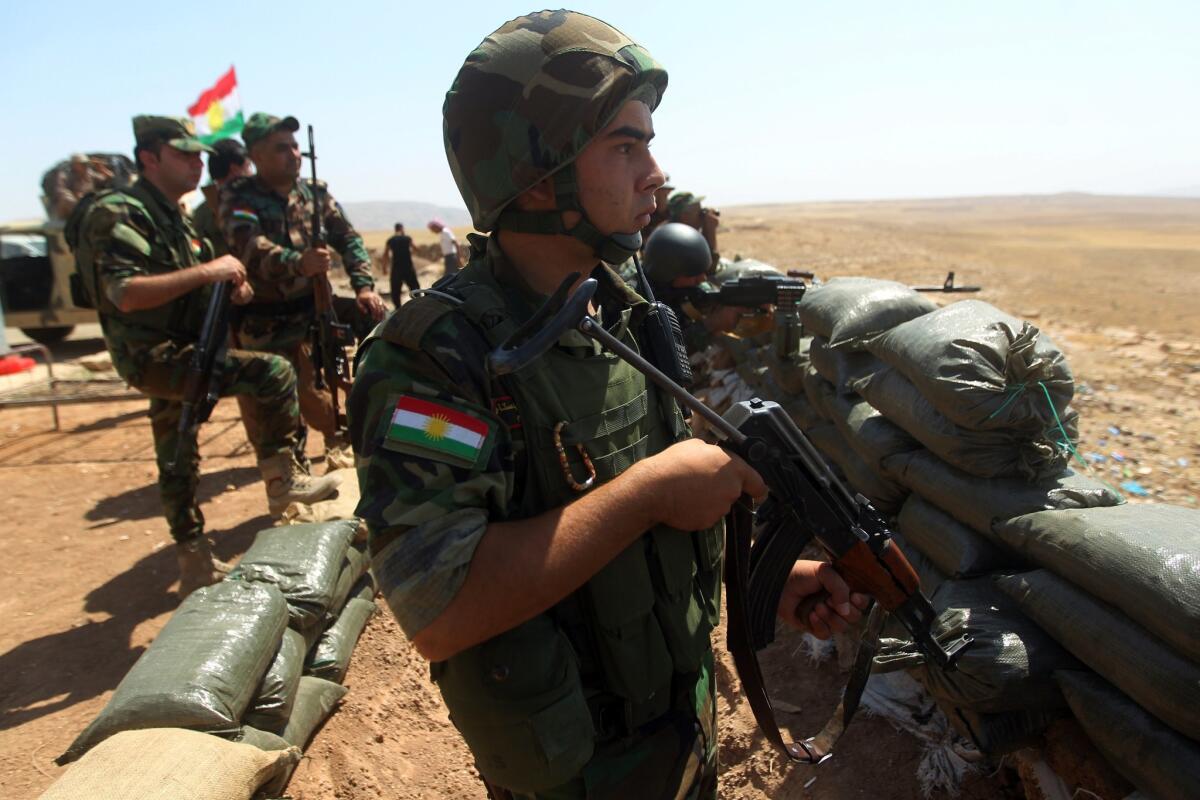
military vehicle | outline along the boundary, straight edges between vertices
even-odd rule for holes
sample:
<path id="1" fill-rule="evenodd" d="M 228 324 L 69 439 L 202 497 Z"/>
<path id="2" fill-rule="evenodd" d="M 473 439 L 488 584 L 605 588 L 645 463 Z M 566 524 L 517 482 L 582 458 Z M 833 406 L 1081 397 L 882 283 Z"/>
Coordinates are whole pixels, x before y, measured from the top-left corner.
<path id="1" fill-rule="evenodd" d="M 69 279 L 75 268 L 74 257 L 63 236 L 63 221 L 35 221 L 0 224 L 0 297 L 6 326 L 18 328 L 28 337 L 44 344 L 58 342 L 68 336 L 76 325 L 97 322 L 95 310 L 78 307 L 72 302 Z"/>

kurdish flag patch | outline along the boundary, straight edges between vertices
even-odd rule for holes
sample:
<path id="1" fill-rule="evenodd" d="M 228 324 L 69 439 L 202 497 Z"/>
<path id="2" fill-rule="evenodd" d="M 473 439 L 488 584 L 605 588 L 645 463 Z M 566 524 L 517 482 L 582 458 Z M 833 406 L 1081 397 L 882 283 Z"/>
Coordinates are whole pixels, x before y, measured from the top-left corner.
<path id="1" fill-rule="evenodd" d="M 396 403 L 385 438 L 385 443 L 400 446 L 392 448 L 406 450 L 410 447 L 426 452 L 442 454 L 474 465 L 484 448 L 490 428 L 488 423 L 442 402 L 403 395 Z"/>

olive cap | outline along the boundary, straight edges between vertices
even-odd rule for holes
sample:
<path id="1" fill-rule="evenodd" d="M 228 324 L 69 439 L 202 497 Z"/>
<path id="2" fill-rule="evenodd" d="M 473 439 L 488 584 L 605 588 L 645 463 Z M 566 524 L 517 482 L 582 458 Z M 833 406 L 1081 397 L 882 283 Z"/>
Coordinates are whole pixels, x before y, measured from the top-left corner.
<path id="1" fill-rule="evenodd" d="M 262 112 L 256 112 L 245 122 L 242 133 L 242 138 L 247 148 L 251 148 L 259 141 L 279 130 L 286 130 L 293 133 L 299 130 L 300 125 L 296 117 L 290 116 L 282 118 Z"/>
<path id="2" fill-rule="evenodd" d="M 178 150 L 186 152 L 213 152 L 212 148 L 197 137 L 195 126 L 191 119 L 182 117 L 140 115 L 133 118 L 132 123 L 136 145 L 143 146 L 164 143 Z"/>

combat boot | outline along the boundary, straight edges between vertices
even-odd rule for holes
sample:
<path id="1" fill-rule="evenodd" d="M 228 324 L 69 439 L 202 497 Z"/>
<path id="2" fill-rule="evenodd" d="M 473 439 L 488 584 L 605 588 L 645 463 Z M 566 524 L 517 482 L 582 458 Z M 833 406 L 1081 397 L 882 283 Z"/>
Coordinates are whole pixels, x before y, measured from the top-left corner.
<path id="1" fill-rule="evenodd" d="M 339 469 L 354 468 L 355 458 L 351 445 L 342 433 L 324 436 L 325 448 L 324 462 L 326 475 Z"/>
<path id="2" fill-rule="evenodd" d="M 197 589 L 219 582 L 231 569 L 230 565 L 213 559 L 209 542 L 204 535 L 177 544 L 177 556 L 180 574 L 180 582 L 179 595 L 182 600 Z"/>
<path id="3" fill-rule="evenodd" d="M 259 461 L 259 467 L 265 484 L 270 515 L 279 517 L 292 501 L 310 504 L 330 498 L 335 494 L 340 481 L 340 476 L 327 476 L 316 478 L 305 474 L 289 451 Z"/>

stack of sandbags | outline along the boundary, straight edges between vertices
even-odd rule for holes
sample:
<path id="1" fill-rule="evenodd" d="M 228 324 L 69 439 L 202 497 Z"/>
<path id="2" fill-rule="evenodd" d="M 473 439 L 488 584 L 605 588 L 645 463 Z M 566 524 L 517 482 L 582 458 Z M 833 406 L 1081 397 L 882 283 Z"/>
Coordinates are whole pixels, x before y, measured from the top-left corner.
<path id="1" fill-rule="evenodd" d="M 1113 759 L 1113 765 L 1142 790 L 1156 797 L 1196 797 L 1200 788 L 1200 510 L 1154 504 L 1033 513 L 997 524 L 996 535 L 1042 569 L 996 579 L 1000 588 L 1016 600 L 1022 610 L 1093 672 L 1062 674 L 1058 676 L 1071 708 L 1099 749 Z"/>

